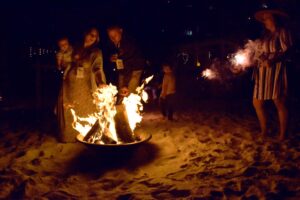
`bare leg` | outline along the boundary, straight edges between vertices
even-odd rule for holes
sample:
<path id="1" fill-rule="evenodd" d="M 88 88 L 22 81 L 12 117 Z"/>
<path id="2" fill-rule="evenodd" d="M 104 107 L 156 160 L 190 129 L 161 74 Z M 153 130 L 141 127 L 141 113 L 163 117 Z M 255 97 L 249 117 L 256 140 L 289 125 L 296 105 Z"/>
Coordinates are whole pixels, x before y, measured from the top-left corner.
<path id="1" fill-rule="evenodd" d="M 287 129 L 288 117 L 288 110 L 286 104 L 286 98 L 282 98 L 280 99 L 276 99 L 275 98 L 274 103 L 277 109 L 279 120 L 280 128 L 280 132 L 279 139 L 282 140 L 284 139 Z"/>
<path id="2" fill-rule="evenodd" d="M 260 124 L 261 130 L 262 137 L 263 135 L 264 137 L 267 133 L 267 119 L 265 110 L 264 105 L 264 100 L 259 100 L 254 98 L 253 100 L 253 104 L 256 111 L 257 116 Z"/>

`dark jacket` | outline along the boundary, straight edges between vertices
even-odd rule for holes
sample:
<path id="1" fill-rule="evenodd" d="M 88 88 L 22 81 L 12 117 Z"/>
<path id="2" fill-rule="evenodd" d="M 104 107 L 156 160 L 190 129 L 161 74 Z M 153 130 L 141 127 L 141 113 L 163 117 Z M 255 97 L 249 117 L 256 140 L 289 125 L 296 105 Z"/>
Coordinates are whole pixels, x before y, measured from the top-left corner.
<path id="1" fill-rule="evenodd" d="M 120 45 L 118 49 L 118 57 L 123 60 L 124 66 L 124 71 L 127 72 L 138 70 L 143 70 L 146 64 L 146 62 L 139 48 L 134 40 L 129 37 L 125 35 L 123 35 Z"/>

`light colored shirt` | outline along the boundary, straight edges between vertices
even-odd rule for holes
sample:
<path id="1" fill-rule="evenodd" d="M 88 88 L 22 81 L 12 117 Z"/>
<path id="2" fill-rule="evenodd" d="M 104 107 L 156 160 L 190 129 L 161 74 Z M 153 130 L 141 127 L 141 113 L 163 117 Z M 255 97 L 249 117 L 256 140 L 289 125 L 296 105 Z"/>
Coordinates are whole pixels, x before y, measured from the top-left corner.
<path id="1" fill-rule="evenodd" d="M 164 76 L 163 80 L 162 87 L 161 97 L 165 97 L 166 95 L 173 94 L 176 92 L 176 79 L 173 73 L 165 73 Z"/>

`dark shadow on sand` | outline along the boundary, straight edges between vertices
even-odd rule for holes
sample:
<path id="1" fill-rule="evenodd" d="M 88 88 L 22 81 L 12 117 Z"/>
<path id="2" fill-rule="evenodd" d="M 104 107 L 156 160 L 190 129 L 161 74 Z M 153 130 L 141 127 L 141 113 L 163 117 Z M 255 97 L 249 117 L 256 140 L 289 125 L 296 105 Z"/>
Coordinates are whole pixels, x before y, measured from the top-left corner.
<path id="1" fill-rule="evenodd" d="M 122 169 L 133 170 L 141 166 L 146 165 L 152 162 L 156 158 L 159 148 L 155 145 L 151 143 L 143 143 L 138 145 L 134 146 L 109 147 L 97 148 L 90 148 L 86 147 L 75 159 L 70 162 L 68 171 L 72 174 L 77 173 L 83 173 L 89 175 L 95 175 L 100 176 L 105 172 L 111 170 L 118 169 Z M 77 145 L 82 145 L 81 143 Z"/>

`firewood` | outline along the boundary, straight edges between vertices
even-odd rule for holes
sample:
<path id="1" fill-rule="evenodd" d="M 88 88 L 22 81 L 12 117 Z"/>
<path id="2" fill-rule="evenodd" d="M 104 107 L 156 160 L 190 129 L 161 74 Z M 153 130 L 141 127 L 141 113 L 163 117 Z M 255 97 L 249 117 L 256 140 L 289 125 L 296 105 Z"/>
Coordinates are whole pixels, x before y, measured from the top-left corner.
<path id="1" fill-rule="evenodd" d="M 135 140 L 133 136 L 133 133 L 129 125 L 128 118 L 125 107 L 122 103 L 121 105 L 116 105 L 116 108 L 117 112 L 115 116 L 115 124 L 116 130 L 118 137 L 121 141 L 122 142 L 127 143 L 134 142 Z"/>

